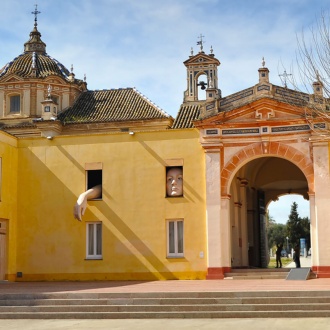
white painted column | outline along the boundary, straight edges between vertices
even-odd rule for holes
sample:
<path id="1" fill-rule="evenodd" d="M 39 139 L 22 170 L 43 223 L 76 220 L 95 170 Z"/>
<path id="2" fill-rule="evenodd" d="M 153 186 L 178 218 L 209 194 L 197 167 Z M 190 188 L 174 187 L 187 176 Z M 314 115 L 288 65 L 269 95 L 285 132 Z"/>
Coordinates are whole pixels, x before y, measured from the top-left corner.
<path id="1" fill-rule="evenodd" d="M 316 212 L 315 201 L 315 194 L 313 193 L 314 194 L 309 194 L 310 212 L 310 226 L 311 246 L 312 251 L 311 260 L 311 266 L 319 266 L 319 252 L 318 254 L 319 249 L 317 233 L 318 233 L 317 222 Z"/>
<path id="2" fill-rule="evenodd" d="M 220 268 L 227 269 L 231 268 L 231 234 L 230 211 L 230 196 L 225 196 L 227 197 L 222 196 L 221 201 L 220 224 L 220 237 L 221 243 Z"/>
<path id="3" fill-rule="evenodd" d="M 328 142 L 314 142 L 313 145 L 314 179 L 315 199 L 315 206 L 313 209 L 315 213 L 312 225 L 315 231 L 313 247 L 317 248 L 318 247 L 314 261 L 316 266 L 318 266 L 320 271 L 327 273 L 330 277 L 330 246 L 329 242 L 330 236 L 330 188 L 329 147 Z M 312 256 L 314 253 L 313 248 L 312 249 Z M 312 211 L 311 213 L 311 219 L 312 217 Z"/>
<path id="4" fill-rule="evenodd" d="M 206 154 L 205 158 L 206 164 L 206 210 L 207 232 L 207 255 L 208 277 L 212 279 L 211 272 L 217 273 L 217 269 L 221 266 L 220 225 L 220 149 L 211 150 L 206 150 Z"/>

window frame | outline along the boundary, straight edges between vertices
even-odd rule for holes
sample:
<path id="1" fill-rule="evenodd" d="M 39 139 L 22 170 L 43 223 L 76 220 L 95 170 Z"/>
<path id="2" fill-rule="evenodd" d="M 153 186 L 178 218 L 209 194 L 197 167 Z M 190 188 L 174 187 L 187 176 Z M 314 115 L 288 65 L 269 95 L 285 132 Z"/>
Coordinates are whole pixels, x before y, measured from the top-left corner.
<path id="1" fill-rule="evenodd" d="M 165 167 L 165 198 L 183 198 L 184 196 L 184 180 L 183 171 L 184 173 L 183 165 L 170 165 Z M 182 172 L 182 195 L 176 196 L 172 196 L 167 194 L 167 177 L 168 171 L 172 169 L 173 168 L 180 168 Z"/>
<path id="2" fill-rule="evenodd" d="M 103 229 L 102 222 L 100 221 L 94 221 L 92 222 L 86 222 L 86 259 L 89 260 L 99 260 L 103 259 Z M 92 249 L 92 253 L 91 251 L 90 249 Z M 100 229 L 99 231 L 97 230 Z M 97 235 L 99 234 L 100 236 Z"/>
<path id="3" fill-rule="evenodd" d="M 167 250 L 167 258 L 184 258 L 184 241 L 185 243 L 184 234 L 184 220 L 182 219 L 170 219 L 166 220 Z M 171 224 L 173 224 L 173 239 L 172 241 L 171 234 Z M 181 230 L 180 232 L 179 224 L 182 224 Z M 174 252 L 171 251 L 173 247 L 174 247 Z M 178 237 L 181 233 L 182 237 Z M 181 251 L 179 253 L 179 250 L 183 250 Z M 181 239 L 181 243 L 180 245 L 180 241 Z M 174 246 L 170 245 L 172 245 L 172 242 Z"/>
<path id="4" fill-rule="evenodd" d="M 14 95 L 9 95 L 9 109 L 8 113 L 11 114 L 20 114 L 21 112 L 21 95 L 19 94 L 12 94 Z M 17 104 L 18 102 L 18 111 L 14 110 L 12 106 L 12 103 L 15 103 L 15 106 L 17 106 L 16 102 Z M 14 101 L 13 102 L 14 98 L 18 98 L 18 101 Z"/>
<path id="5" fill-rule="evenodd" d="M 103 163 L 101 162 L 95 162 L 91 163 L 85 163 L 85 189 L 86 191 L 94 187 L 100 185 L 102 188 L 103 184 Z M 101 197 L 89 199 L 92 201 L 98 201 L 102 200 L 103 192 L 103 188 L 100 196 Z"/>

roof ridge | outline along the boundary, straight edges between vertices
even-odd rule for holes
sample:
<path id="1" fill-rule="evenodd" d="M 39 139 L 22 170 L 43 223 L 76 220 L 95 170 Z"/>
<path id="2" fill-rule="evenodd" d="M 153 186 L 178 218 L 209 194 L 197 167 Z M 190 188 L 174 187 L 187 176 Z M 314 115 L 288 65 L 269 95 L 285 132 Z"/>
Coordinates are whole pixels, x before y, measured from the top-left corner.
<path id="1" fill-rule="evenodd" d="M 156 104 L 153 102 L 147 97 L 142 93 L 134 87 L 133 86 L 133 90 L 146 100 L 148 103 L 155 107 L 166 116 L 169 117 L 171 117 L 171 115 L 170 115 Z"/>

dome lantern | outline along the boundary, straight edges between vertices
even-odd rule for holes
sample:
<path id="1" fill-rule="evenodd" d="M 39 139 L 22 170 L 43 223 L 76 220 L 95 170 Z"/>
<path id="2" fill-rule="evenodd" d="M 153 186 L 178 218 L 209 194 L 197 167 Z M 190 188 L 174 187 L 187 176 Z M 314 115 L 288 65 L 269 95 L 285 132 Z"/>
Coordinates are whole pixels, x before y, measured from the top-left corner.
<path id="1" fill-rule="evenodd" d="M 31 52 L 46 53 L 46 45 L 41 39 L 41 33 L 38 31 L 37 26 L 37 15 L 42 12 L 37 10 L 37 5 L 34 6 L 36 6 L 34 11 L 31 13 L 35 15 L 34 23 L 34 27 L 32 31 L 30 33 L 30 39 L 24 45 L 24 53 Z"/>

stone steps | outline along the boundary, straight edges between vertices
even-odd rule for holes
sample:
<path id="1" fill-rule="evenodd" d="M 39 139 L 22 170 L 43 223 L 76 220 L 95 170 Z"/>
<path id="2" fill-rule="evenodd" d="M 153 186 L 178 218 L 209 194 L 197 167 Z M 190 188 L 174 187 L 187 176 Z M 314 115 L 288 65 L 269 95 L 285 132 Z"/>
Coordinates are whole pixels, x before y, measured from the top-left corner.
<path id="1" fill-rule="evenodd" d="M 226 279 L 237 280 L 244 280 L 267 279 L 286 279 L 291 269 L 289 268 L 280 268 L 276 269 L 232 269 L 232 271 L 224 274 L 225 278 Z M 310 273 L 309 277 L 310 279 L 315 278 L 315 274 L 311 272 Z"/>
<path id="2" fill-rule="evenodd" d="M 77 293 L 23 294 L 0 294 L 0 319 L 100 319 L 183 318 L 236 318 L 289 317 L 293 318 L 310 317 L 330 317 L 330 291 L 282 291 L 256 292 L 187 292 L 115 293 Z"/>

